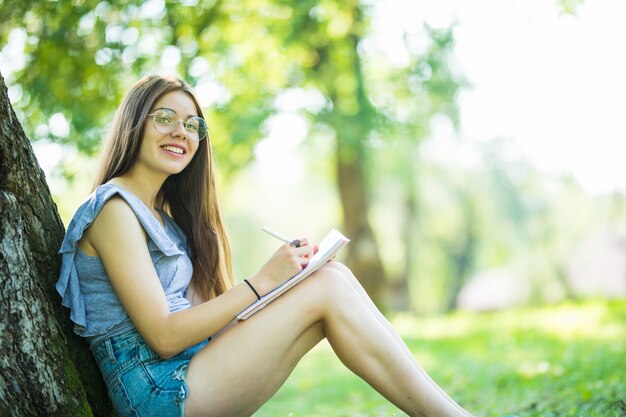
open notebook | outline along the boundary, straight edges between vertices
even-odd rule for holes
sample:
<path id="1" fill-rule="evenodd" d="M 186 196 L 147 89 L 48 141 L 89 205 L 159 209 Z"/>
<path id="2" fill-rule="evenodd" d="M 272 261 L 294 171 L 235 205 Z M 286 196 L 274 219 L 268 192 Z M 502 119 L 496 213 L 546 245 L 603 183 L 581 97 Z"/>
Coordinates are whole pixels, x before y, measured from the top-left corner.
<path id="1" fill-rule="evenodd" d="M 265 295 L 237 315 L 237 320 L 244 320 L 248 318 L 264 307 L 314 272 L 335 256 L 350 240 L 345 237 L 342 233 L 333 228 L 322 240 L 319 244 L 318 252 L 312 257 L 310 262 L 304 269 L 281 285 L 269 293 Z"/>

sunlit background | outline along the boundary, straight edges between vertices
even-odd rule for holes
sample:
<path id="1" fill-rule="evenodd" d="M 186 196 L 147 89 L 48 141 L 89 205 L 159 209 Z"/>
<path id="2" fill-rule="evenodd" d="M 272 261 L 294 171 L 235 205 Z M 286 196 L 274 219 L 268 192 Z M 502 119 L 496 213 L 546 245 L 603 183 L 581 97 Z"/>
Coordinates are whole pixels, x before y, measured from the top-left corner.
<path id="1" fill-rule="evenodd" d="M 177 73 L 190 80 L 210 118 L 210 130 L 222 176 L 223 204 L 234 248 L 236 280 L 256 272 L 278 243 L 259 231 L 265 224 L 288 235 L 320 239 L 332 226 L 357 235 L 348 262 L 361 263 L 369 257 L 380 259 L 382 270 L 365 263 L 364 270 L 380 274 L 366 279 L 380 304 L 389 309 L 431 313 L 454 309 L 487 310 L 580 297 L 623 297 L 626 293 L 625 216 L 626 166 L 622 161 L 625 143 L 626 56 L 621 52 L 626 34 L 626 4 L 616 0 L 573 2 L 542 1 L 418 2 L 394 0 L 362 2 L 357 19 L 350 12 L 352 6 L 329 1 L 301 4 L 251 2 L 239 10 L 234 4 L 183 2 L 175 6 L 157 0 L 118 7 L 102 1 L 82 10 L 50 1 L 22 14 L 24 25 L 9 20 L 3 25 L 0 70 L 8 83 L 10 99 L 31 140 L 65 224 L 90 191 L 102 136 L 123 93 L 139 76 L 151 73 Z M 358 158 L 357 182 L 346 176 L 341 189 L 340 166 L 349 167 Z M 349 209 L 342 198 L 360 187 L 364 200 Z M 62 34 L 60 44 L 45 44 L 36 31 Z M 366 225 L 349 226 L 346 217 L 361 217 L 352 210 L 365 212 Z M 296 27 L 297 16 L 309 16 L 317 28 Z M 76 34 L 65 33 L 60 22 L 69 18 Z M 357 52 L 344 52 L 352 35 Z M 58 66 L 58 75 L 37 73 Z M 67 77 L 82 70 L 75 83 Z M 57 18 L 37 20 L 56 11 Z M 352 59 L 359 59 L 357 75 Z"/>

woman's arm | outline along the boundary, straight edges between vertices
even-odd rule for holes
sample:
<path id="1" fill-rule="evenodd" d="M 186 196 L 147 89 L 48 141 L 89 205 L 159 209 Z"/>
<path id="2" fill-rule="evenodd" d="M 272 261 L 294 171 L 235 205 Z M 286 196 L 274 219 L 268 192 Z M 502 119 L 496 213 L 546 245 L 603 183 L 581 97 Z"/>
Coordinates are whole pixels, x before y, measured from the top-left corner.
<path id="1" fill-rule="evenodd" d="M 103 207 L 93 223 L 85 233 L 86 243 L 93 247 L 102 261 L 114 289 L 131 320 L 145 340 L 162 358 L 170 357 L 216 333 L 227 324 L 242 310 L 256 300 L 254 293 L 245 285 L 240 284 L 220 296 L 182 311 L 171 313 L 147 247 L 145 231 L 131 209 L 122 198 L 113 197 Z M 258 273 L 248 279 L 261 294 L 265 294 L 301 270 L 313 250 L 309 245 L 295 248 L 283 244 Z"/>

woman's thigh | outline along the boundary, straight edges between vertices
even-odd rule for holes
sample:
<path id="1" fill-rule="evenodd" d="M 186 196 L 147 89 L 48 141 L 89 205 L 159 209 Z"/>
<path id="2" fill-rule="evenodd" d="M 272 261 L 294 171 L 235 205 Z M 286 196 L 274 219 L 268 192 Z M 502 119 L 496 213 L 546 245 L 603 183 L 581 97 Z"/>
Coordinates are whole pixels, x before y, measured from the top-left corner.
<path id="1" fill-rule="evenodd" d="M 239 322 L 213 340 L 192 358 L 188 371 L 186 381 L 189 388 L 189 396 L 186 401 L 186 416 L 249 416 L 272 396 L 287 378 L 301 357 L 319 342 L 324 336 L 323 316 L 330 299 L 337 293 L 351 287 L 344 275 L 339 271 L 329 268 L 324 268 L 302 282 L 247 320 Z"/>

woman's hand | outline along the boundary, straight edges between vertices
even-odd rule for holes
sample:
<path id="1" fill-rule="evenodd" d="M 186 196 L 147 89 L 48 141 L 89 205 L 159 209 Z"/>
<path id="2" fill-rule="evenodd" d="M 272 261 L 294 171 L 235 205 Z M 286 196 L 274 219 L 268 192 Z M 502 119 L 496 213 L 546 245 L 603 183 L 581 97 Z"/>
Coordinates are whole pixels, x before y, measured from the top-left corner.
<path id="1" fill-rule="evenodd" d="M 298 248 L 287 244 L 282 245 L 263 266 L 259 272 L 249 279 L 263 296 L 271 291 L 298 273 L 307 266 L 311 258 L 317 249 L 317 245 L 310 245 L 307 239 L 303 237 Z"/>

